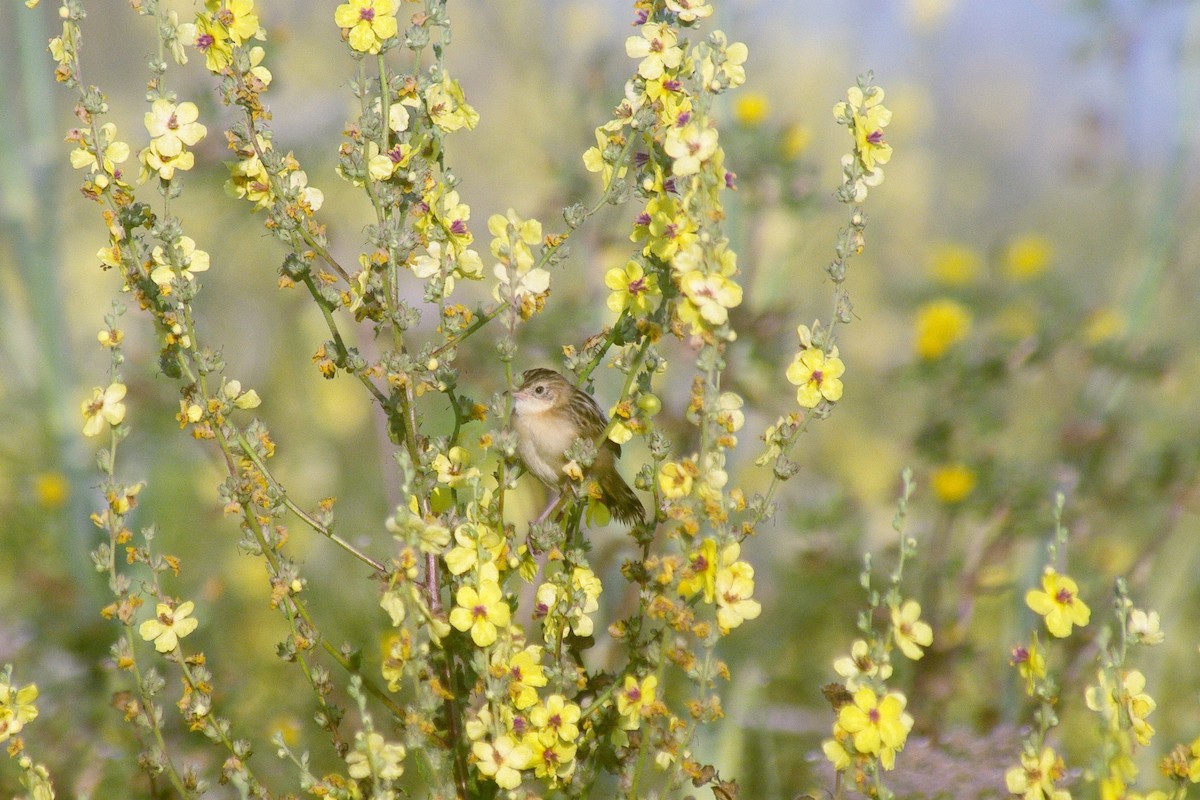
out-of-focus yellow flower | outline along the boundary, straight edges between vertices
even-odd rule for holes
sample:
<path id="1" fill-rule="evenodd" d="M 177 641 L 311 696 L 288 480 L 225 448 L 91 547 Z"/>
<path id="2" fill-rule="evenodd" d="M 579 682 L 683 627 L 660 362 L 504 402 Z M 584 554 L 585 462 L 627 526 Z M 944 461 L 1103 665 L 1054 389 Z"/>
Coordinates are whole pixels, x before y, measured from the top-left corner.
<path id="1" fill-rule="evenodd" d="M 1016 238 L 1008 244 L 1003 253 L 1003 265 L 1006 276 L 1015 281 L 1025 281 L 1036 277 L 1045 271 L 1053 254 L 1053 246 L 1046 238 L 1036 235 L 1025 235 Z"/>
<path id="2" fill-rule="evenodd" d="M 1066 772 L 1064 763 L 1051 747 L 1046 747 L 1040 755 L 1033 753 L 1023 753 L 1020 758 L 1021 764 L 1008 770 L 1005 775 L 1006 787 L 1010 793 L 1021 796 L 1023 800 L 1070 800 L 1071 796 L 1068 790 L 1056 787 L 1056 783 L 1064 777 Z"/>
<path id="3" fill-rule="evenodd" d="M 941 358 L 952 346 L 965 338 L 969 333 L 972 320 L 970 312 L 958 302 L 948 299 L 940 299 L 926 304 L 918 310 L 916 326 L 917 335 L 915 345 L 916 352 L 921 358 L 930 360 Z"/>
<path id="4" fill-rule="evenodd" d="M 933 633 L 930 625 L 920 619 L 921 607 L 915 600 L 907 600 L 903 604 L 891 607 L 891 617 L 893 628 L 893 637 L 897 645 L 908 658 L 918 661 L 923 655 L 922 648 L 927 647 L 932 643 Z"/>
<path id="5" fill-rule="evenodd" d="M 734 105 L 734 117 L 739 124 L 748 127 L 756 127 L 762 124 L 768 116 L 769 110 L 769 102 L 766 94 L 761 92 L 746 92 L 737 99 Z"/>
<path id="6" fill-rule="evenodd" d="M 119 383 L 114 383 L 103 390 L 97 387 L 93 391 L 92 400 L 81 403 L 81 411 L 85 421 L 83 432 L 88 437 L 98 435 L 102 430 L 105 422 L 112 426 L 120 424 L 123 420 L 126 412 L 126 408 L 122 401 L 127 393 L 126 385 Z"/>
<path id="7" fill-rule="evenodd" d="M 782 155 L 789 161 L 798 158 L 808 147 L 812 138 L 812 131 L 806 126 L 797 123 L 789 126 L 784 132 L 781 144 Z"/>
<path id="8" fill-rule="evenodd" d="M 1155 730 L 1145 719 L 1156 709 L 1156 701 L 1145 691 L 1146 679 L 1139 670 L 1122 670 L 1120 675 L 1121 683 L 1115 687 L 1110 680 L 1108 673 L 1103 669 L 1098 672 L 1098 684 L 1087 688 L 1085 698 L 1088 708 L 1101 714 L 1110 728 L 1117 731 L 1126 720 L 1138 743 L 1143 746 L 1149 745 Z"/>
<path id="9" fill-rule="evenodd" d="M 143 640 L 154 642 L 155 648 L 159 653 L 167 653 L 175 650 L 179 639 L 184 638 L 196 629 L 198 621 L 190 616 L 194 609 L 194 602 L 186 601 L 174 608 L 164 603 L 157 604 L 155 617 L 143 622 L 139 628 L 139 633 Z"/>
<path id="10" fill-rule="evenodd" d="M 959 463 L 942 465 L 933 471 L 930 477 L 930 486 L 935 496 L 944 504 L 951 505 L 959 503 L 971 494 L 976 486 L 977 478 L 975 471 L 965 464 Z"/>
<path id="11" fill-rule="evenodd" d="M 65 476 L 59 472 L 41 472 L 34 476 L 33 483 L 33 489 L 35 500 L 40 507 L 47 509 L 54 509 L 63 505 L 69 495 L 69 484 Z"/>
<path id="12" fill-rule="evenodd" d="M 817 348 L 807 348 L 800 351 L 789 365 L 786 374 L 787 380 L 797 387 L 797 403 L 804 408 L 814 408 L 823 400 L 833 403 L 838 401 L 843 393 L 843 384 L 840 379 L 844 372 L 844 363 L 840 360 L 835 346 L 828 354 Z"/>
<path id="13" fill-rule="evenodd" d="M 982 259 L 976 251 L 963 244 L 951 242 L 946 242 L 933 247 L 930 260 L 930 272 L 934 280 L 947 285 L 958 286 L 969 284 L 977 278 L 982 268 Z"/>
<path id="14" fill-rule="evenodd" d="M 335 10 L 335 23 L 341 28 L 349 30 L 349 43 L 354 50 L 375 55 L 381 51 L 384 41 L 397 35 L 398 24 L 394 14 L 395 9 L 392 0 L 350 0 L 350 2 L 338 6 Z"/>
<path id="15" fill-rule="evenodd" d="M 699 333 L 709 327 L 718 327 L 728 322 L 728 310 L 741 304 L 743 297 L 742 286 L 720 274 L 705 274 L 698 271 L 691 271 L 684 274 L 679 280 L 680 288 L 686 299 L 676 307 L 679 320 L 690 326 L 694 333 Z"/>
<path id="16" fill-rule="evenodd" d="M 1114 340 L 1124 335 L 1128 329 L 1128 321 L 1122 312 L 1113 308 L 1107 307 L 1098 309 L 1089 314 L 1084 324 L 1083 333 L 1085 341 L 1091 345 L 1095 345 Z"/>
<path id="17" fill-rule="evenodd" d="M 1063 638 L 1069 636 L 1074 626 L 1086 627 L 1090 619 L 1090 609 L 1078 596 L 1078 586 L 1070 577 L 1058 574 L 1053 568 L 1046 568 L 1042 578 L 1042 590 L 1030 589 L 1026 594 L 1026 603 L 1030 609 L 1044 617 L 1048 629 L 1053 636 Z"/>

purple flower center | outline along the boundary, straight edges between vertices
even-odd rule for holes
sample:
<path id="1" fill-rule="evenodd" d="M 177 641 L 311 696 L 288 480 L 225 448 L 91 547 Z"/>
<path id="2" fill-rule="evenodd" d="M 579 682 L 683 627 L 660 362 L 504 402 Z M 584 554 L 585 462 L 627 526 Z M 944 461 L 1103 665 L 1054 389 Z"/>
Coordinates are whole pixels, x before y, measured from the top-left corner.
<path id="1" fill-rule="evenodd" d="M 195 44 L 197 48 L 202 51 L 206 51 L 214 44 L 215 40 L 212 34 L 208 33 L 203 33 L 197 37 Z"/>
<path id="2" fill-rule="evenodd" d="M 1065 605 L 1070 605 L 1073 601 L 1073 593 L 1065 588 L 1060 588 L 1055 595 L 1055 601 L 1060 604 Z"/>
<path id="3" fill-rule="evenodd" d="M 731 189 L 731 190 L 735 188 L 736 174 L 730 171 L 726 171 L 725 176 L 725 182 L 726 188 Z"/>
<path id="4" fill-rule="evenodd" d="M 680 113 L 677 117 L 676 124 L 677 127 L 682 127 L 686 125 L 690 119 L 691 113 L 686 111 Z"/>
<path id="5" fill-rule="evenodd" d="M 663 88 L 672 93 L 678 92 L 682 87 L 681 81 L 672 78 L 663 82 Z"/>
<path id="6" fill-rule="evenodd" d="M 472 615 L 474 619 L 488 619 L 488 611 L 486 606 L 481 604 L 482 605 L 477 605 L 472 608 Z"/>
<path id="7" fill-rule="evenodd" d="M 877 129 L 867 136 L 867 142 L 873 145 L 878 145 L 882 143 L 884 136 L 882 129 Z"/>
<path id="8" fill-rule="evenodd" d="M 361 8 L 359 15 L 360 17 L 360 21 L 364 21 L 369 23 L 372 22 L 375 16 L 375 10 L 370 7 Z"/>
<path id="9" fill-rule="evenodd" d="M 450 225 L 450 231 L 455 235 L 465 235 L 468 231 L 466 224 L 463 220 L 457 219 Z"/>
<path id="10" fill-rule="evenodd" d="M 641 699 L 641 693 L 639 687 L 633 687 L 628 691 L 626 695 L 628 700 L 633 703 L 638 703 Z"/>
<path id="11" fill-rule="evenodd" d="M 635 280 L 629 283 L 628 288 L 629 293 L 635 297 L 645 290 L 646 286 L 646 281 L 644 277 Z"/>
<path id="12" fill-rule="evenodd" d="M 820 386 L 823 380 L 823 372 L 819 370 L 814 370 L 811 375 L 810 381 Z"/>
<path id="13" fill-rule="evenodd" d="M 651 218 L 649 214 L 645 212 L 639 214 L 635 221 L 635 224 L 641 226 L 647 226 L 651 223 Z"/>

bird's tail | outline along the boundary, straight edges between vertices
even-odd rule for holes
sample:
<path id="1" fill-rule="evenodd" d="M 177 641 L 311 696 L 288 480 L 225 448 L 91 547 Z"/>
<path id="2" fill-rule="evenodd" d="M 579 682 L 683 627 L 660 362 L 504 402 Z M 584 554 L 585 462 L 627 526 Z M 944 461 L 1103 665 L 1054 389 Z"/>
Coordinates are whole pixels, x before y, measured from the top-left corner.
<path id="1" fill-rule="evenodd" d="M 614 469 L 605 471 L 598 476 L 604 503 L 614 518 L 624 524 L 644 524 L 646 520 L 646 512 L 641 502 L 635 493 Z"/>

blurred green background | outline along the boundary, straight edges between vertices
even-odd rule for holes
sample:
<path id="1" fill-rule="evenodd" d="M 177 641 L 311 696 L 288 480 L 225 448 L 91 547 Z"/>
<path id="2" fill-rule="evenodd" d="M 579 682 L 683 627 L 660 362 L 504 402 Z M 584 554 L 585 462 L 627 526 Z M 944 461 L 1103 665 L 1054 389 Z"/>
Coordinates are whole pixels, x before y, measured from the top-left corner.
<path id="1" fill-rule="evenodd" d="M 1160 610 L 1168 643 L 1138 656 L 1157 702 L 1155 746 L 1138 755 L 1149 778 L 1157 755 L 1200 734 L 1198 465 L 1200 458 L 1197 178 L 1200 6 L 1191 2 L 1066 2 L 744 0 L 719 4 L 716 25 L 750 46 L 747 85 L 720 100 L 721 139 L 739 188 L 725 200 L 746 291 L 729 385 L 747 397 L 747 422 L 731 475 L 752 493 L 770 477 L 753 466 L 763 428 L 796 406 L 783 376 L 798 323 L 829 317 L 832 293 L 823 272 L 845 212 L 833 199 L 847 142 L 829 112 L 858 74 L 873 68 L 894 113 L 886 181 L 868 199 L 867 249 L 847 279 L 857 318 L 839 333 L 847 391 L 832 415 L 799 440 L 801 472 L 785 487 L 777 520 L 744 546 L 765 612 L 724 643 L 735 679 L 724 690 L 728 720 L 701 735 L 695 751 L 741 781 L 744 797 L 791 798 L 827 779 L 814 767 L 832 718 L 818 690 L 855 635 L 861 552 L 873 550 L 885 576 L 895 546 L 890 524 L 902 466 L 912 465 L 919 485 L 908 528 L 921 549 L 907 584 L 935 626 L 937 643 L 924 660 L 897 670 L 920 735 L 901 756 L 896 788 L 905 796 L 1002 797 L 1002 769 L 1016 760 L 1018 726 L 1030 718 L 1007 655 L 1034 625 L 1020 598 L 1042 567 L 1054 492 L 1065 491 L 1072 541 L 1065 562 L 1093 609 L 1093 627 L 1108 623 L 1113 578 L 1127 574 L 1137 605 Z M 120 287 L 93 255 L 106 241 L 97 208 L 80 197 L 64 142 L 73 96 L 55 85 L 45 41 L 58 32 L 53 3 L 30 11 L 13 2 L 0 9 L 0 404 L 0 660 L 42 690 L 41 718 L 25 732 L 56 774 L 61 795 L 107 796 L 129 778 L 129 736 L 107 698 L 124 686 L 101 666 L 116 629 L 97 614 L 108 595 L 87 554 L 99 542 L 87 516 L 100 507 L 91 441 L 82 438 L 79 402 L 106 379 L 107 357 L 94 338 Z M 264 397 L 260 411 L 279 445 L 276 471 L 303 506 L 336 495 L 339 531 L 371 552 L 386 553 L 391 540 L 381 524 L 396 500 L 388 444 L 360 386 L 320 378 L 309 357 L 326 335 L 319 313 L 300 293 L 275 288 L 282 250 L 245 206 L 224 196 L 226 111 L 196 58 L 167 79 L 210 128 L 176 210 L 213 263 L 198 303 L 206 342 L 223 348 L 234 376 Z M 561 207 L 599 194 L 581 159 L 633 68 L 623 49 L 633 13 L 619 2 L 454 3 L 450 68 L 483 118 L 476 131 L 450 137 L 447 152 L 482 252 L 486 217 L 510 207 L 561 231 Z M 158 372 L 152 331 L 132 308 L 126 319 L 130 424 L 120 474 L 149 482 L 136 521 L 160 526 L 159 547 L 184 560 L 175 593 L 195 599 L 220 705 L 258 746 L 259 770 L 279 770 L 267 739 L 280 728 L 331 769 L 329 748 L 310 728 L 311 698 L 272 654 L 285 626 L 270 608 L 262 565 L 237 553 L 235 526 L 220 513 L 214 451 L 177 430 L 178 389 Z M 368 217 L 365 197 L 333 174 L 341 128 L 357 114 L 347 85 L 354 72 L 326 2 L 259 2 L 266 31 L 276 147 L 293 150 L 327 200 L 322 211 L 339 261 L 353 263 Z M 524 328 L 520 367 L 555 363 L 561 344 L 578 343 L 610 322 L 603 271 L 624 262 L 635 205 L 602 213 L 579 234 L 546 311 Z M 136 150 L 143 145 L 145 58 L 155 50 L 151 25 L 117 2 L 91 3 L 85 27 L 84 78 L 105 90 L 118 128 Z M 303 561 L 322 626 L 374 655 L 380 632 L 375 586 L 356 562 L 296 526 L 290 544 Z M 1097 725 L 1081 707 L 1095 652 L 1085 638 L 1051 654 L 1051 668 L 1063 671 L 1068 756 L 1087 753 Z M 933 358 L 917 354 L 918 321 L 927 302 L 952 299 L 970 321 L 961 339 Z M 486 339 L 461 354 L 464 381 L 481 401 L 504 384 Z M 595 534 L 606 587 L 628 554 L 616 530 Z M 663 385 L 664 425 L 680 427 L 688 386 Z M 182 753 L 202 764 L 220 758 L 201 739 L 180 735 Z M 541 489 L 526 484 L 520 498 L 535 512 Z M 460 288 L 464 300 L 486 298 L 488 285 Z M 602 598 L 610 614 L 623 603 L 616 589 Z M 616 380 L 600 376 L 599 394 L 617 392 Z"/>

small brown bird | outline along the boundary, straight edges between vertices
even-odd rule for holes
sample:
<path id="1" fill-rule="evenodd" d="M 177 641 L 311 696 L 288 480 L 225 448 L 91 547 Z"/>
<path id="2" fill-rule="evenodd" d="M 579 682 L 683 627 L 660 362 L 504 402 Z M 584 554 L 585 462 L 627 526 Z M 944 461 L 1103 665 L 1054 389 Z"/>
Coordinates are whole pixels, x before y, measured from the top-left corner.
<path id="1" fill-rule="evenodd" d="M 576 387 L 558 372 L 541 367 L 523 372 L 521 385 L 514 396 L 513 426 L 518 438 L 518 454 L 526 469 L 551 488 L 559 489 L 568 476 L 562 471 L 567 462 L 564 453 L 577 438 L 589 438 L 597 443 L 597 452 L 589 473 L 600 487 L 603 502 L 615 518 L 626 524 L 645 523 L 645 511 L 641 501 L 616 470 L 616 460 L 620 454 L 620 446 L 608 439 L 599 440 L 608 424 L 607 417 L 591 396 Z M 554 505 L 553 501 L 539 518 L 539 523 Z"/>

